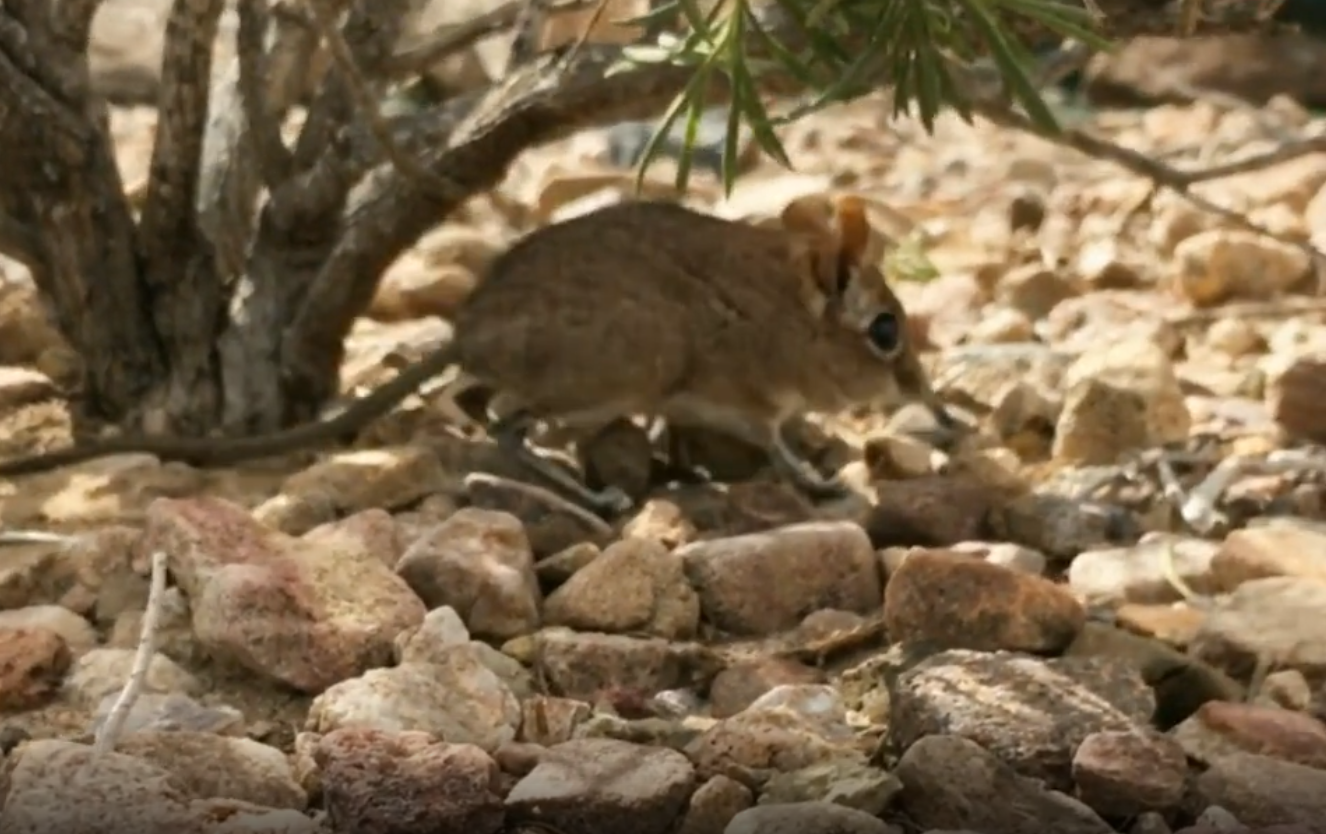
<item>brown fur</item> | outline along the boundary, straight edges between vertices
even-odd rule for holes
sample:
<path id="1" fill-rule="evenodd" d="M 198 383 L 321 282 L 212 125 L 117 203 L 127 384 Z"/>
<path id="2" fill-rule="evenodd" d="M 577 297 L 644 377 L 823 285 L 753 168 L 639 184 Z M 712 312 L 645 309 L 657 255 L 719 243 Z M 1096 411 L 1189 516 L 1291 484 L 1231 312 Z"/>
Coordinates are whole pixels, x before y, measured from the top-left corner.
<path id="1" fill-rule="evenodd" d="M 908 388 L 897 390 L 894 369 L 912 358 L 906 344 L 897 354 L 882 358 L 866 343 L 863 328 L 878 312 L 893 312 L 905 327 L 905 313 L 875 264 L 884 246 L 865 224 L 860 203 L 851 199 L 838 207 L 837 217 L 818 217 L 821 207 L 802 200 L 788 207 L 777 229 L 727 221 L 667 203 L 634 202 L 590 213 L 524 238 L 498 260 L 454 322 L 459 362 L 468 375 L 500 390 L 536 414 L 591 426 L 625 414 L 665 414 L 677 400 L 699 400 L 761 420 L 785 419 L 789 410 L 833 411 L 861 403 L 889 407 L 909 399 L 933 400 L 924 375 L 906 374 Z M 843 294 L 836 289 L 840 262 L 850 270 L 849 282 Z"/>

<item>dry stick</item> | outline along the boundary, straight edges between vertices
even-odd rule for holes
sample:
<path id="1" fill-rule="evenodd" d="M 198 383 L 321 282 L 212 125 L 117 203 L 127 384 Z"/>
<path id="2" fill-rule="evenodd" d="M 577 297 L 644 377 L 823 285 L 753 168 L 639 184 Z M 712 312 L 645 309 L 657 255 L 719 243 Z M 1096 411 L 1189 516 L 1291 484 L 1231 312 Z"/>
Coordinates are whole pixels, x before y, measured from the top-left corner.
<path id="1" fill-rule="evenodd" d="M 1176 567 L 1173 543 L 1167 542 L 1161 553 L 1161 563 L 1162 571 L 1168 583 L 1189 603 L 1198 609 L 1208 609 L 1212 603 L 1210 599 L 1194 591 L 1181 576 Z M 1163 456 L 1156 461 L 1156 466 L 1161 482 L 1163 495 L 1173 508 L 1179 509 L 1185 505 L 1186 497 L 1169 461 Z"/>
<path id="2" fill-rule="evenodd" d="M 1167 478 L 1166 497 L 1174 500 L 1184 522 L 1198 533 L 1209 534 L 1226 520 L 1217 507 L 1220 497 L 1235 479 L 1246 474 L 1291 474 L 1326 471 L 1326 457 L 1319 453 L 1298 449 L 1276 451 L 1259 457 L 1234 456 L 1224 459 L 1211 470 L 1202 481 L 1185 496 L 1168 464 L 1168 460 L 1162 457 L 1158 464 L 1163 478 Z"/>
<path id="3" fill-rule="evenodd" d="M 95 762 L 114 748 L 126 719 L 144 685 L 155 652 L 156 634 L 164 605 L 167 557 L 163 551 L 153 552 L 151 563 L 151 579 L 149 595 L 142 621 L 140 637 L 129 677 L 105 720 L 96 734 L 89 764 Z"/>
<path id="4" fill-rule="evenodd" d="M 1190 192 L 1191 184 L 1255 171 L 1326 149 L 1326 135 L 1284 144 L 1266 153 L 1195 171 L 1183 171 L 1103 138 L 1073 128 L 1056 135 L 1042 133 L 1029 118 L 1011 109 L 1006 103 L 987 99 L 975 102 L 973 109 L 993 122 L 1039 136 L 1073 148 L 1089 156 L 1110 161 L 1151 180 L 1158 187 L 1169 188 L 1202 209 L 1225 218 L 1247 230 L 1299 246 L 1316 260 L 1326 259 L 1326 255 L 1309 244 L 1284 238 L 1249 220 L 1244 214 L 1218 205 Z M 399 146 L 382 116 L 345 40 L 315 0 L 309 0 L 312 20 L 328 47 L 370 129 L 394 167 L 427 189 L 445 197 L 452 187 Z M 529 0 L 516 0 L 459 26 L 449 28 L 443 36 L 427 44 L 394 56 L 388 63 L 389 72 L 400 72 L 440 58 L 521 19 L 530 6 Z M 607 8 L 608 0 L 575 0 L 545 9 L 552 14 L 595 5 L 594 15 L 567 54 L 572 57 L 578 52 Z M 1046 72 L 1069 69 L 1086 59 L 1088 53 L 1075 44 L 1068 44 Z"/>
<path id="5" fill-rule="evenodd" d="M 1032 82 L 1039 89 L 1047 88 L 1060 82 L 1071 74 L 1085 67 L 1094 52 L 1089 46 L 1072 39 L 1066 41 L 1038 67 Z"/>
<path id="6" fill-rule="evenodd" d="M 540 0 L 524 0 L 511 27 L 510 42 L 506 59 L 503 69 L 503 77 L 508 76 L 517 67 L 538 51 L 539 33 L 531 30 L 539 28 L 546 20 Z"/>
<path id="7" fill-rule="evenodd" d="M 1315 136 L 1286 142 L 1267 152 L 1230 162 L 1191 171 L 1185 171 L 1171 168 L 1162 164 L 1161 168 L 1167 168 L 1172 181 L 1164 184 L 1172 188 L 1181 187 L 1185 188 L 1198 183 L 1261 170 L 1313 153 L 1326 152 L 1326 136 Z"/>
<path id="8" fill-rule="evenodd" d="M 1173 327 L 1182 327 L 1207 324 L 1223 319 L 1245 320 L 1257 318 L 1273 318 L 1294 314 L 1303 315 L 1315 313 L 1326 313 L 1326 298 L 1302 297 L 1294 297 L 1272 300 L 1220 305 L 1216 307 L 1197 310 L 1166 316 L 1163 321 Z"/>
<path id="9" fill-rule="evenodd" d="M 1167 458 L 1161 455 L 1156 464 L 1166 499 L 1179 510 L 1180 516 L 1186 524 L 1200 532 L 1208 532 L 1224 517 L 1215 506 L 1220 496 L 1236 476 L 1247 473 L 1287 473 L 1309 471 L 1326 471 L 1326 456 L 1306 450 L 1284 450 L 1270 453 L 1263 459 L 1233 457 L 1222 461 L 1186 497 Z M 1167 542 L 1161 552 L 1162 570 L 1167 581 L 1188 603 L 1201 610 L 1210 610 L 1216 603 L 1214 599 L 1197 593 L 1183 579 L 1176 568 L 1173 542 Z M 1269 653 L 1263 652 L 1258 654 L 1244 697 L 1244 701 L 1252 701 L 1259 695 L 1276 664 Z"/>
<path id="10" fill-rule="evenodd" d="M 0 532 L 0 546 L 39 544 L 59 544 L 67 547 L 79 541 L 79 537 L 40 531 L 10 530 Z"/>
<path id="11" fill-rule="evenodd" d="M 1251 221 L 1242 213 L 1219 205 L 1190 191 L 1190 186 L 1196 183 L 1261 169 L 1317 151 L 1326 150 L 1326 137 L 1317 137 L 1281 147 L 1267 153 L 1213 168 L 1196 171 L 1183 171 L 1106 139 L 1075 128 L 1067 128 L 1054 135 L 1038 128 L 1030 118 L 1007 107 L 987 101 L 973 101 L 972 110 L 994 123 L 1035 135 L 1047 140 L 1079 151 L 1093 158 L 1107 160 L 1150 180 L 1158 187 L 1168 188 L 1202 210 L 1218 215 L 1245 230 L 1281 241 L 1300 248 L 1315 260 L 1326 259 L 1326 254 L 1310 244 L 1277 234 Z"/>
<path id="12" fill-rule="evenodd" d="M 450 199 L 456 189 L 400 147 L 380 112 L 377 100 L 369 89 L 370 84 L 359 69 L 350 47 L 321 4 L 321 0 L 308 0 L 307 4 L 313 21 L 321 37 L 326 43 L 333 60 L 342 74 L 348 89 L 374 137 L 382 147 L 385 154 L 392 164 L 416 186 L 442 199 Z"/>
<path id="13" fill-rule="evenodd" d="M 1191 37 L 1195 32 L 1202 16 L 1201 0 L 1181 0 L 1179 8 L 1179 30 L 1182 36 Z"/>
<path id="14" fill-rule="evenodd" d="M 1274 669 L 1275 665 L 1267 652 L 1262 652 L 1257 655 L 1254 668 L 1249 680 L 1244 699 L 1245 702 L 1250 702 L 1256 699 L 1264 687 L 1266 680 Z"/>
<path id="15" fill-rule="evenodd" d="M 1162 573 L 1168 584 L 1192 607 L 1201 611 L 1209 611 L 1216 605 L 1215 600 L 1210 597 L 1197 593 L 1183 578 L 1177 569 L 1174 542 L 1166 541 L 1160 553 Z M 1180 517 L 1187 521 L 1190 513 L 1184 511 L 1191 506 L 1191 497 L 1186 497 L 1168 459 L 1162 456 L 1155 462 L 1162 484 L 1163 494 L 1172 506 L 1179 510 Z M 1260 689 L 1271 664 L 1264 652 L 1258 656 L 1252 679 L 1244 693 L 1244 701 L 1251 700 Z M 1226 461 L 1217 466 L 1216 470 L 1225 465 Z M 1218 515 L 1212 505 L 1211 513 Z M 1210 481 L 1210 476 L 1204 484 Z"/>
<path id="16" fill-rule="evenodd" d="M 379 109 L 368 80 L 360 70 L 352 52 L 342 35 L 318 0 L 307 0 L 311 21 L 324 41 L 370 131 L 393 166 L 426 193 L 444 199 L 450 199 L 456 188 L 439 176 L 399 145 Z M 427 45 L 393 57 L 388 61 L 388 74 L 397 73 L 407 66 L 416 68 L 421 61 L 434 62 L 452 51 L 463 48 L 481 37 L 518 22 L 526 16 L 536 0 L 517 0 L 455 28 L 447 36 Z M 588 6 L 592 3 L 577 0 L 540 10 L 543 15 L 563 13 Z M 580 48 L 607 5 L 607 0 L 598 0 L 595 14 L 570 53 Z"/>
<path id="17" fill-rule="evenodd" d="M 609 4 L 610 0 L 599 0 L 585 27 L 566 54 L 564 61 L 564 65 L 570 65 L 583 48 L 594 28 L 599 23 Z"/>
<path id="18" fill-rule="evenodd" d="M 460 24 L 440 27 L 428 36 L 426 41 L 397 53 L 388 60 L 385 66 L 386 75 L 393 79 L 415 74 L 451 55 L 467 48 L 484 38 L 513 26 L 519 19 L 526 2 L 515 0 Z M 542 13 L 551 16 L 592 7 L 598 0 L 570 0 L 543 7 Z"/>

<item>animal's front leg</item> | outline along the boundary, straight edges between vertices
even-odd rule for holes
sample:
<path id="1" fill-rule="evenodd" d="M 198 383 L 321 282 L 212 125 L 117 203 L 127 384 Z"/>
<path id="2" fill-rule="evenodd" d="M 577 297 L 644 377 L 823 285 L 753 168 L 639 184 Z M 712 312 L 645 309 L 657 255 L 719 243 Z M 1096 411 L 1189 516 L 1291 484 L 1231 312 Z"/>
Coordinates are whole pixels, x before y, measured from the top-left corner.
<path id="1" fill-rule="evenodd" d="M 810 462 L 795 453 L 784 439 L 782 429 L 788 418 L 775 416 L 753 415 L 731 408 L 714 406 L 710 404 L 677 400 L 669 404 L 664 414 L 670 425 L 693 425 L 723 432 L 763 450 L 778 473 L 814 499 L 828 499 L 842 497 L 849 489 L 836 478 L 827 478 L 819 473 Z"/>

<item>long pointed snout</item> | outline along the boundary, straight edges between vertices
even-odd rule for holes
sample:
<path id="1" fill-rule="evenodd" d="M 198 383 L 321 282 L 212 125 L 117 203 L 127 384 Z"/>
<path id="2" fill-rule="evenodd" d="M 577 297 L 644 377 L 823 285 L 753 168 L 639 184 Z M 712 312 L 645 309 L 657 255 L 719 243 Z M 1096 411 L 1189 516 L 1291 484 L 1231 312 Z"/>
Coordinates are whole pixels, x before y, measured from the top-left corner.
<path id="1" fill-rule="evenodd" d="M 937 401 L 925 403 L 928 409 L 940 427 L 949 431 L 957 430 L 961 424 L 953 417 L 944 404 Z"/>
<path id="2" fill-rule="evenodd" d="M 927 381 L 922 390 L 915 392 L 914 402 L 920 403 L 931 415 L 942 433 L 950 436 L 959 431 L 963 428 L 963 424 L 953 416 L 945 404 L 931 387 Z"/>
<path id="3" fill-rule="evenodd" d="M 909 354 L 905 357 L 899 357 L 900 361 L 895 370 L 895 376 L 899 392 L 905 399 L 923 406 L 928 410 L 941 430 L 950 433 L 961 429 L 962 425 L 949 410 L 939 395 L 925 369 L 915 354 Z"/>

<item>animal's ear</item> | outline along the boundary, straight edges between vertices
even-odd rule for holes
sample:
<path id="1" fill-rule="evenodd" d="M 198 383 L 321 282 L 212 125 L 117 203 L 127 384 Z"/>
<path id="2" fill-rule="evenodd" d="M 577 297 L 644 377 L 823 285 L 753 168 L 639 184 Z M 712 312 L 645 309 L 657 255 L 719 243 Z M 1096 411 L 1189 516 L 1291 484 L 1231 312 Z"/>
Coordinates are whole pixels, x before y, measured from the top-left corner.
<path id="1" fill-rule="evenodd" d="M 828 245 L 835 235 L 832 225 L 833 206 L 824 195 L 806 195 L 793 200 L 781 211 L 780 220 L 784 229 L 795 234 L 802 235 L 823 245 Z"/>
<path id="2" fill-rule="evenodd" d="M 844 267 L 854 264 L 845 261 L 843 254 L 843 242 L 836 221 L 836 203 L 825 195 L 806 195 L 790 202 L 780 215 L 781 225 L 789 234 L 788 245 L 795 270 L 801 282 L 801 295 L 808 309 L 817 317 L 823 316 L 830 306 L 838 303 L 847 287 L 849 272 Z"/>
<path id="3" fill-rule="evenodd" d="M 839 296 L 837 260 L 832 251 L 819 244 L 817 240 L 795 233 L 788 242 L 788 252 L 793 274 L 797 282 L 798 293 L 802 302 L 815 319 L 822 317 L 830 306 Z"/>
<path id="4" fill-rule="evenodd" d="M 838 243 L 843 260 L 848 264 L 857 265 L 866 261 L 873 248 L 874 233 L 867 216 L 864 202 L 860 197 L 853 195 L 846 195 L 838 198 L 833 207 Z"/>

